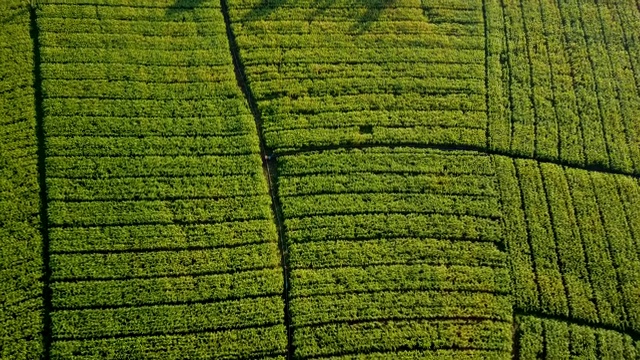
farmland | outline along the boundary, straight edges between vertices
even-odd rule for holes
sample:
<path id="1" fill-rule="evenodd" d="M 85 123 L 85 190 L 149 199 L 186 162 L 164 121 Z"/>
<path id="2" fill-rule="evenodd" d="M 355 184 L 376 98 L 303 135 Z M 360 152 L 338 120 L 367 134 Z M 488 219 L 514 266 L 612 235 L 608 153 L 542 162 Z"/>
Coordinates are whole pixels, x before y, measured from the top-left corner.
<path id="1" fill-rule="evenodd" d="M 635 359 L 640 355 L 640 5 L 632 0 L 370 0 L 45 0 L 33 2 L 11 0 L 0 3 L 0 138 L 0 230 L 4 240 L 0 260 L 0 359 L 563 359 L 568 358 Z"/>

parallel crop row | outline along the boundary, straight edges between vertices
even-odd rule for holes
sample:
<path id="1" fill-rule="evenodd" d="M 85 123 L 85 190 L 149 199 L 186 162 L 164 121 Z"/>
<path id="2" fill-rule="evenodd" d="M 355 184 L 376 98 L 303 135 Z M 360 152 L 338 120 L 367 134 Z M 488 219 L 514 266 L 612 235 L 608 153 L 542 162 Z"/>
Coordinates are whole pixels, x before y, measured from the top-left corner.
<path id="1" fill-rule="evenodd" d="M 275 151 L 360 144 L 394 145 L 403 144 L 451 144 L 479 147 L 486 145 L 486 128 L 485 47 L 482 3 L 456 0 L 447 2 L 410 0 L 390 3 L 383 2 L 333 1 L 324 7 L 312 2 L 284 3 L 230 0 L 229 12 L 241 62 L 261 116 L 266 144 Z"/>
<path id="2" fill-rule="evenodd" d="M 52 304 L 51 320 L 52 358 L 236 358 L 282 356 L 287 345 L 284 317 L 283 284 L 276 233 L 267 185 L 262 173 L 258 139 L 251 114 L 235 78 L 222 14 L 218 2 L 180 2 L 181 8 L 171 2 L 109 1 L 93 7 L 77 1 L 50 1 L 38 7 L 42 65 L 42 84 L 46 159 Z"/>
<path id="3" fill-rule="evenodd" d="M 498 179 L 502 190 L 505 218 L 505 238 L 511 261 L 515 281 L 516 307 L 524 311 L 571 317 L 580 320 L 635 331 L 640 329 L 640 309 L 638 301 L 640 295 L 639 206 L 640 186 L 636 179 L 622 175 L 612 175 L 568 168 L 532 160 L 514 160 L 504 157 L 496 157 Z"/>
<path id="4" fill-rule="evenodd" d="M 498 1 L 487 1 L 488 35 L 488 65 L 490 144 L 493 149 L 523 156 L 556 161 L 577 165 L 599 167 L 629 174 L 640 174 L 640 126 L 637 120 L 640 109 L 640 67 L 638 61 L 638 39 L 636 35 L 640 26 L 637 4 L 632 1 L 623 1 L 610 4 L 581 0 L 542 0 L 537 2 L 516 0 Z"/>
<path id="5" fill-rule="evenodd" d="M 552 359 L 575 358 L 608 359 L 638 359 L 640 348 L 630 336 L 611 330 L 607 330 L 555 320 L 542 319 L 530 316 L 517 316 L 516 321 L 517 334 L 515 340 L 519 350 L 517 359 Z"/>
<path id="6" fill-rule="evenodd" d="M 43 339 L 41 333 L 43 325 L 43 281 L 44 271 L 42 257 L 43 240 L 41 231 L 38 175 L 38 141 L 36 135 L 36 118 L 34 80 L 34 45 L 30 35 L 30 15 L 27 3 L 20 1 L 10 0 L 0 2 L 0 196 L 0 238 L 2 242 L 0 253 L 0 280 L 2 287 L 0 294 L 0 359 L 34 359 L 39 357 L 43 350 Z"/>
<path id="7" fill-rule="evenodd" d="M 480 354 L 492 354 L 497 358 L 508 358 L 511 348 L 509 332 L 511 317 L 510 283 L 505 254 L 501 250 L 501 214 L 491 158 L 477 153 L 429 151 L 410 149 L 371 148 L 364 150 L 340 150 L 278 156 L 278 191 L 282 207 L 290 273 L 290 306 L 295 357 L 336 356 L 357 357 L 356 353 L 378 353 L 419 358 L 427 353 L 457 356 L 465 353 L 447 349 L 474 349 Z M 398 348 L 411 351 L 405 354 L 395 353 Z"/>

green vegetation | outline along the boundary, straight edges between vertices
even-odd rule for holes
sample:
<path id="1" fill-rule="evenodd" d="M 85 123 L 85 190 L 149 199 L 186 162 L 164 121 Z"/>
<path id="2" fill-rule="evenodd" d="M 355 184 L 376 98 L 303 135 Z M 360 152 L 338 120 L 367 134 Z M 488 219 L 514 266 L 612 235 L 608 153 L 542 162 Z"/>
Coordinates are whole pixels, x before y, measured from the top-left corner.
<path id="1" fill-rule="evenodd" d="M 497 123 L 489 133 L 492 148 L 517 155 L 561 162 L 573 165 L 602 168 L 630 174 L 640 174 L 640 124 L 635 120 L 640 109 L 637 40 L 633 38 L 640 28 L 637 5 L 630 0 L 611 3 L 580 0 L 543 0 L 531 2 L 511 0 L 501 2 L 490 0 L 488 7 L 493 14 L 489 37 L 493 44 L 489 48 L 489 82 L 494 84 L 489 96 L 493 103 L 489 123 Z M 496 60 L 506 52 L 506 64 Z"/>
<path id="2" fill-rule="evenodd" d="M 36 113 L 34 97 L 34 80 L 33 43 L 30 36 L 30 20 L 29 7 L 21 1 L 11 0 L 0 3 L 0 177 L 0 236 L 2 240 L 0 251 L 0 280 L 2 287 L 0 293 L 0 359 L 35 359 L 43 352 L 44 303 L 43 298 L 43 245 L 41 228 L 38 165 L 38 150 L 36 136 Z"/>
<path id="3" fill-rule="evenodd" d="M 515 286 L 522 291 L 516 292 L 516 300 L 525 309 L 550 315 L 566 316 L 588 322 L 595 322 L 621 329 L 639 330 L 637 298 L 640 294 L 640 265 L 637 238 L 632 232 L 639 215 L 636 203 L 624 199 L 636 196 L 640 188 L 637 182 L 626 176 L 597 173 L 528 160 L 515 160 L 500 158 L 500 168 L 502 187 L 506 197 L 514 200 L 505 203 L 512 208 L 508 226 L 512 229 L 512 241 L 508 243 L 509 251 L 514 257 L 513 265 Z M 521 204 L 525 204 L 524 211 L 518 211 Z"/>
<path id="4" fill-rule="evenodd" d="M 486 179 L 493 170 L 490 157 L 468 152 L 445 152 L 376 148 L 371 150 L 329 151 L 279 157 L 278 162 L 279 182 L 291 278 L 291 310 L 295 356 L 338 355 L 355 351 L 362 352 L 385 351 L 404 347 L 430 349 L 459 347 L 493 351 L 495 356 L 506 357 L 512 349 L 509 340 L 512 315 L 506 258 L 496 243 L 500 243 L 500 210 L 495 182 Z M 427 177 L 445 180 L 431 183 L 431 187 L 403 188 L 404 193 L 377 185 L 393 174 L 402 174 L 405 181 L 418 184 Z M 358 195 L 344 198 L 342 184 L 330 183 L 333 176 L 353 176 L 357 174 L 371 180 L 365 184 L 349 183 L 345 186 L 357 186 Z M 311 182 L 328 184 L 309 194 L 310 188 L 300 185 Z M 379 341 L 369 341 L 388 331 L 398 335 Z M 449 186 L 460 191 L 455 194 L 448 193 Z M 423 166 L 412 166 L 414 160 Z M 359 326 L 348 326 L 355 321 Z M 490 341 L 477 341 L 489 337 Z"/>
<path id="5" fill-rule="evenodd" d="M 310 148 L 319 146 L 368 144 L 385 145 L 416 144 L 453 144 L 477 147 L 484 147 L 487 122 L 485 98 L 483 21 L 481 2 L 464 5 L 463 1 L 425 2 L 410 0 L 395 1 L 387 10 L 384 1 L 364 2 L 347 0 L 333 1 L 328 7 L 315 9 L 312 1 L 300 1 L 282 6 L 268 2 L 231 0 L 229 10 L 241 58 L 251 90 L 261 114 L 266 144 L 275 151 Z"/>
<path id="6" fill-rule="evenodd" d="M 567 358 L 636 359 L 640 354 L 640 8 L 635 0 L 326 0 L 47 0 L 32 2 L 9 0 L 0 4 L 0 230 L 4 241 L 0 255 L 0 359 L 563 359 Z"/>
<path id="7" fill-rule="evenodd" d="M 125 7 L 98 6 L 97 20 L 95 6 L 45 3 L 37 7 L 42 80 L 42 96 L 50 257 L 51 319 L 51 358 L 127 358 L 165 353 L 164 358 L 200 357 L 204 354 L 240 357 L 284 354 L 286 350 L 283 304 L 283 280 L 268 188 L 261 171 L 258 136 L 246 101 L 236 84 L 222 14 L 210 3 L 202 12 L 211 16 L 193 19 L 189 29 L 181 28 L 182 10 L 161 7 L 148 9 L 141 3 Z M 152 22 L 168 24 L 182 33 L 148 34 Z M 202 65 L 195 74 L 189 70 L 194 53 L 201 54 Z M 113 25 L 111 31 L 103 26 L 103 20 Z"/>
<path id="8" fill-rule="evenodd" d="M 536 359 L 542 357 L 552 359 L 581 358 L 614 359 L 637 359 L 639 349 L 630 336 L 613 330 L 595 329 L 591 327 L 573 324 L 568 324 L 560 321 L 543 319 L 527 316 L 516 318 L 517 328 L 517 340 L 520 359 Z"/>
<path id="9" fill-rule="evenodd" d="M 2 284 L 0 294 L 0 359 L 35 359 L 43 352 L 43 318 L 44 314 L 43 291 L 43 245 L 40 218 L 40 192 L 38 172 L 38 151 L 36 135 L 36 112 L 35 105 L 33 43 L 30 37 L 30 15 L 28 5 L 18 0 L 10 0 L 0 3 L 0 191 L 0 236 L 2 240 L 0 251 L 0 280 Z"/>

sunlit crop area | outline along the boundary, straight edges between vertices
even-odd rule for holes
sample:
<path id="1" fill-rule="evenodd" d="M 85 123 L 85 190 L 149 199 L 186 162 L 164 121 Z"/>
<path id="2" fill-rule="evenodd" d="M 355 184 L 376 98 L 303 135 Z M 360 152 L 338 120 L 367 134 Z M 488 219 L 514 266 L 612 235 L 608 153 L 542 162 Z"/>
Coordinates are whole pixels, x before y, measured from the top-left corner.
<path id="1" fill-rule="evenodd" d="M 632 0 L 5 0 L 0 5 L 0 359 L 351 359 L 640 359 L 640 3 Z"/>

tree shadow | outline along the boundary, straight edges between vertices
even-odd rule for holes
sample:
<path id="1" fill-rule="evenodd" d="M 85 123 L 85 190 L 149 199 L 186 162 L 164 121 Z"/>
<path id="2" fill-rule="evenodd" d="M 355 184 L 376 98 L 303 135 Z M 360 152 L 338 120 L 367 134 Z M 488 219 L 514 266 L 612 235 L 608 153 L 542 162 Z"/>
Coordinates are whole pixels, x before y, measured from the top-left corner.
<path id="1" fill-rule="evenodd" d="M 280 7 L 284 5 L 288 0 L 262 0 L 260 4 L 256 7 L 255 7 L 248 13 L 242 18 L 242 21 L 246 21 L 256 19 L 264 19 L 268 17 L 271 13 L 275 11 Z"/>
<path id="2" fill-rule="evenodd" d="M 367 31 L 373 23 L 377 21 L 386 8 L 390 8 L 397 0 L 357 0 L 360 7 L 366 9 L 362 15 L 354 18 L 355 23 L 352 29 L 355 33 L 363 33 Z M 296 0 L 262 0 L 259 4 L 248 11 L 240 20 L 241 22 L 261 20 L 265 20 L 274 12 L 281 8 L 288 6 L 295 8 L 296 4 Z M 166 10 L 166 16 L 180 21 L 180 14 L 183 14 L 198 7 L 208 0 L 175 0 L 174 4 Z M 311 7 L 314 11 L 304 19 L 310 23 L 314 21 L 332 8 L 337 0 L 314 0 Z M 186 21 L 186 16 L 183 15 L 182 21 Z"/>
<path id="3" fill-rule="evenodd" d="M 10 24 L 16 22 L 16 20 L 24 18 L 25 16 L 28 17 L 30 12 L 28 7 L 23 7 L 25 8 L 15 9 L 11 9 L 5 13 L 0 15 L 0 24 Z"/>
<path id="4" fill-rule="evenodd" d="M 370 28 L 372 24 L 378 20 L 384 10 L 390 7 L 396 0 L 360 0 L 363 7 L 366 7 L 366 12 L 358 20 L 354 30 L 357 30 L 358 33 L 362 33 L 366 32 Z"/>
<path id="5" fill-rule="evenodd" d="M 366 9 L 364 14 L 354 19 L 356 23 L 353 30 L 358 33 L 366 32 L 370 28 L 371 24 L 378 20 L 384 10 L 390 7 L 397 0 L 358 0 L 360 6 Z M 253 9 L 242 18 L 241 21 L 249 21 L 261 19 L 265 19 L 271 14 L 279 8 L 284 7 L 288 2 L 290 6 L 295 7 L 296 0 L 262 0 L 261 4 Z M 330 9 L 336 0 L 315 0 L 312 5 L 312 8 L 315 9 L 305 20 L 310 23 Z"/>
<path id="6" fill-rule="evenodd" d="M 176 0 L 172 6 L 166 10 L 166 16 L 169 17 L 179 18 L 180 14 L 187 12 L 196 8 L 207 0 Z M 183 22 L 185 19 L 183 17 Z"/>

